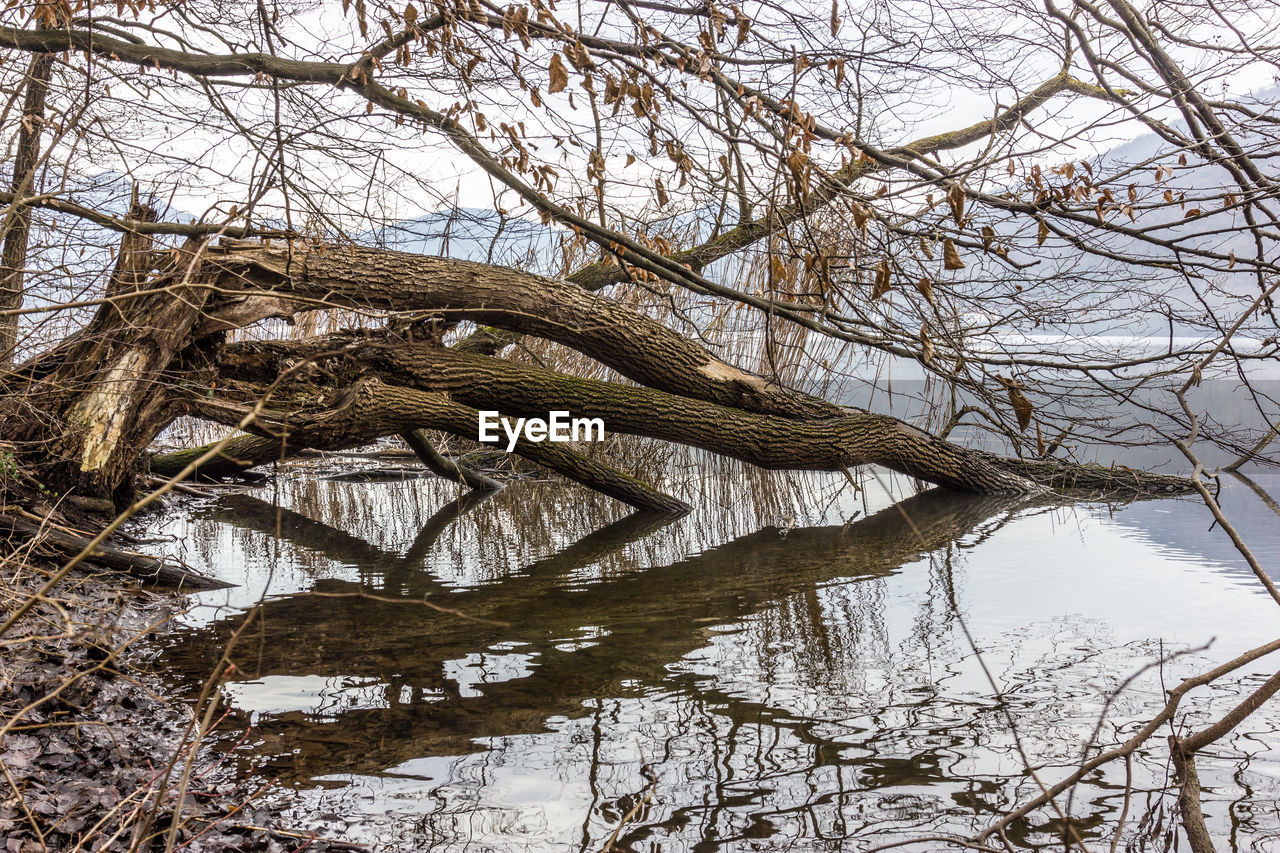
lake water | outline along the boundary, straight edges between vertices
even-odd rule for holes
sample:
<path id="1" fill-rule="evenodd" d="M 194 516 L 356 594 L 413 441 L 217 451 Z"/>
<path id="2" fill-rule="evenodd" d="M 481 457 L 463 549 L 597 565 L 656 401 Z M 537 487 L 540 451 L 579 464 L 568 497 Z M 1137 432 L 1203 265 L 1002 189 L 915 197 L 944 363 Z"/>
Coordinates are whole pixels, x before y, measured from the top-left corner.
<path id="1" fill-rule="evenodd" d="M 1196 499 L 1181 498 L 1122 505 L 1033 503 L 917 490 L 903 479 L 871 469 L 855 485 L 842 475 L 771 473 L 699 459 L 680 472 L 696 510 L 679 519 L 632 515 L 613 502 L 560 483 L 518 482 L 488 499 L 458 498 L 457 487 L 432 478 L 372 483 L 316 479 L 361 462 L 336 457 L 288 469 L 261 488 L 211 501 L 193 500 L 151 527 L 189 562 L 240 586 L 199 596 L 164 642 L 157 666 L 193 695 L 240 627 L 231 655 L 238 668 L 221 693 L 230 710 L 218 741 L 244 773 L 279 779 L 296 825 L 391 850 L 622 850 L 852 850 L 939 833 L 970 836 L 1038 791 L 1025 762 L 1048 784 L 1069 772 L 1088 742 L 1113 745 L 1163 705 L 1162 688 L 1280 635 L 1280 613 Z M 1199 759 L 1208 819 L 1221 850 L 1280 850 L 1280 708 L 1268 706 Z M 1091 849 L 1108 849 L 1126 803 L 1124 765 L 1094 773 L 1071 797 L 1008 828 L 1014 849 L 1060 848 L 1067 821 Z M 1175 838 L 1167 750 L 1162 733 L 1136 758 L 1118 850 L 1164 850 Z M 1254 472 L 1251 482 L 1223 478 L 1223 505 L 1268 567 L 1280 557 L 1279 475 Z M 1197 728 L 1226 712 L 1244 689 L 1275 673 L 1277 660 L 1266 657 L 1184 703 L 1178 723 Z"/>

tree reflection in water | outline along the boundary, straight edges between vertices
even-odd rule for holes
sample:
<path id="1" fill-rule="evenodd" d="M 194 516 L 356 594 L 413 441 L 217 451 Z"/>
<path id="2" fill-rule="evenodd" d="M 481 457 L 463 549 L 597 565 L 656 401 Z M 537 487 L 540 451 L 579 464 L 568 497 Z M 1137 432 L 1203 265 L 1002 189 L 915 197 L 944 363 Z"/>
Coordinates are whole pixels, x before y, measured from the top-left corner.
<path id="1" fill-rule="evenodd" d="M 231 529 L 243 554 L 310 573 L 296 592 L 262 600 L 236 648 L 227 743 L 252 720 L 240 766 L 312 791 L 300 802 L 344 816 L 329 829 L 404 847 L 598 849 L 629 815 L 617 838 L 618 849 L 695 848 L 727 843 L 814 850 L 936 832 L 971 833 L 1035 792 L 1007 725 L 1011 714 L 1042 773 L 1056 779 L 1079 760 L 1079 747 L 1095 725 L 1108 687 L 1159 652 L 1154 642 L 1115 645 L 1087 617 L 1009 634 L 991 662 L 1003 680 L 995 697 L 958 622 L 963 617 L 956 585 L 967 555 L 1012 522 L 1061 511 L 1015 499 L 924 492 L 842 524 L 791 526 L 792 520 L 831 516 L 833 480 L 802 483 L 764 474 L 743 494 L 714 495 L 700 517 L 623 515 L 606 503 L 544 484 L 518 484 L 495 496 L 448 499 L 447 483 L 327 484 L 306 478 L 279 505 L 246 495 L 225 496 L 188 523 L 216 561 Z M 249 611 L 235 608 L 173 634 L 163 665 L 193 684 L 211 668 Z M 1123 768 L 1110 768 L 1075 799 L 1072 823 L 1083 839 L 1108 837 L 1123 800 Z M 1058 845 L 1063 821 L 1046 811 L 1010 828 L 1009 842 L 1027 848 Z M 1126 693 L 1112 706 L 1104 736 L 1149 713 L 1157 682 Z M 1164 766 L 1137 761 L 1135 815 L 1156 807 Z M 909 588 L 909 616 L 889 577 Z"/>

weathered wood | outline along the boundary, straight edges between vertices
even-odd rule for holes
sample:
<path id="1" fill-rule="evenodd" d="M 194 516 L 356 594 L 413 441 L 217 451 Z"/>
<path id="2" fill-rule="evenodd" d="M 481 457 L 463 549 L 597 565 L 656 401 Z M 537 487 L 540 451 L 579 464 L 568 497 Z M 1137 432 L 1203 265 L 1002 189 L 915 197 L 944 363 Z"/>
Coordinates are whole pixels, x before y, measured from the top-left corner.
<path id="1" fill-rule="evenodd" d="M 615 300 L 586 291 L 572 283 L 493 265 L 360 247 L 329 247 L 323 252 L 248 241 L 228 241 L 210 251 L 210 263 L 222 267 L 221 284 L 230 289 L 257 289 L 340 307 L 356 307 L 395 311 L 432 311 L 562 343 L 593 358 L 643 385 L 751 411 L 797 418 L 829 417 L 842 413 L 841 407 L 788 389 L 720 359 L 672 329 Z M 221 307 L 212 305 L 207 315 L 214 320 L 224 317 Z M 299 308 L 314 307 L 303 300 Z"/>
<path id="2" fill-rule="evenodd" d="M 319 411 L 266 410 L 247 428 L 278 443 L 283 440 L 292 446 L 332 450 L 363 446 L 387 435 L 398 435 L 419 427 L 442 430 L 463 437 L 475 439 L 479 412 L 446 396 L 388 385 L 371 376 L 353 383 L 332 396 L 332 405 Z M 557 445 L 533 443 L 520 440 L 515 453 L 638 509 L 665 512 L 686 512 L 689 505 L 648 486 L 633 477 Z M 240 423 L 248 407 L 196 396 L 186 401 L 193 411 L 211 420 L 230 425 Z M 314 386 L 308 385 L 309 393 L 314 394 Z M 259 391 L 249 386 L 251 395 Z"/>
<path id="3" fill-rule="evenodd" d="M 181 591 L 192 591 L 228 588 L 234 585 L 199 573 L 175 558 L 158 558 L 100 543 L 94 549 L 86 562 L 112 571 L 121 572 L 148 583 L 175 588 Z M 25 542 L 34 542 L 37 548 L 44 548 L 64 559 L 80 554 L 91 541 L 87 538 L 6 513 L 0 513 L 0 532 Z"/>
<path id="4" fill-rule="evenodd" d="M 951 444 L 892 417 L 856 411 L 832 418 L 805 420 L 757 414 L 655 390 L 569 376 L 544 369 L 443 347 L 433 342 L 393 342 L 374 332 L 367 337 L 328 341 L 339 350 L 325 366 L 340 381 L 344 371 L 351 380 L 374 373 L 383 380 L 377 393 L 393 408 L 413 405 L 394 388 L 443 393 L 472 409 L 497 409 L 511 416 L 546 416 L 548 401 L 578 417 L 601 417 L 610 431 L 651 437 L 699 447 L 767 468 L 831 470 L 875 463 L 959 491 L 1028 492 L 1044 487 L 1147 493 L 1186 490 L 1185 479 L 1130 470 L 1011 459 Z M 221 364 L 228 379 L 267 377 L 320 345 L 315 342 L 242 342 L 227 346 Z M 442 427 L 469 438 L 475 437 L 475 412 L 464 424 Z"/>
<path id="5" fill-rule="evenodd" d="M 406 431 L 400 435 L 427 469 L 441 478 L 463 483 L 470 488 L 482 491 L 496 491 L 504 487 L 502 483 L 445 457 L 436 448 L 425 431 L 419 428 Z"/>
<path id="6" fill-rule="evenodd" d="M 858 414 L 821 421 L 802 421 L 749 413 L 647 389 L 569 377 L 503 361 L 433 348 L 393 377 L 404 384 L 391 385 L 371 377 L 363 378 L 329 408 L 313 414 L 288 413 L 290 441 L 331 443 L 337 441 L 367 443 L 379 434 L 399 433 L 398 424 L 416 423 L 472 439 L 476 433 L 479 407 L 498 408 L 513 416 L 544 414 L 548 398 L 576 416 L 604 418 L 608 430 L 677 442 L 723 454 L 767 468 L 830 470 L 875 463 L 962 491 L 1033 492 L 1036 484 L 888 416 Z M 609 478 L 597 470 L 601 479 L 591 487 L 636 505 L 638 482 L 631 478 Z M 200 415 L 229 424 L 243 415 L 242 407 L 193 398 L 189 403 Z M 559 446 L 520 440 L 516 451 L 557 471 Z M 285 428 L 283 423 L 273 424 L 268 417 L 257 429 Z M 579 477 L 579 471 L 565 470 L 566 476 Z"/>
<path id="7" fill-rule="evenodd" d="M 297 450 L 280 439 L 255 435 L 238 435 L 226 441 L 216 455 L 202 462 L 194 472 L 194 476 L 218 478 L 235 476 L 259 465 L 267 464 L 285 458 Z M 213 443 L 196 447 L 150 455 L 150 468 L 153 474 L 167 478 L 175 477 L 190 464 L 201 458 L 212 448 Z"/>
<path id="8" fill-rule="evenodd" d="M 58 491 L 110 499 L 120 508 L 130 501 L 138 461 L 150 442 L 181 410 L 169 392 L 175 383 L 168 371 L 176 356 L 191 345 L 191 331 L 209 295 L 208 285 L 200 278 L 200 244 L 193 244 L 175 255 L 166 273 L 148 281 L 147 293 L 130 296 L 141 280 L 137 270 L 150 264 L 150 240 L 126 239 L 124 249 L 145 257 L 121 263 L 115 300 L 103 306 L 61 356 L 55 367 L 0 402 L 0 418 L 5 419 L 9 436 L 23 461 L 37 471 L 41 480 Z"/>

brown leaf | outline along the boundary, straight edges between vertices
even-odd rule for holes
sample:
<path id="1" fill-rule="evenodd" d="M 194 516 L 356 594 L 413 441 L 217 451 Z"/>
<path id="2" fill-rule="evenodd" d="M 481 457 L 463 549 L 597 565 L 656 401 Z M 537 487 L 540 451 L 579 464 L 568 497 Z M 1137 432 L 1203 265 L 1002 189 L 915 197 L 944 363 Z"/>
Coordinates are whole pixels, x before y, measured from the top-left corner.
<path id="1" fill-rule="evenodd" d="M 786 163 L 792 173 L 797 184 L 803 184 L 805 180 L 805 168 L 808 162 L 809 157 L 797 148 L 786 159 Z"/>
<path id="2" fill-rule="evenodd" d="M 1201 211 L 1199 208 L 1190 208 L 1184 215 L 1184 219 L 1200 215 Z"/>
<path id="3" fill-rule="evenodd" d="M 889 261 L 885 259 L 878 264 L 872 295 L 872 299 L 878 299 L 891 289 L 891 269 Z"/>
<path id="4" fill-rule="evenodd" d="M 949 270 L 958 270 L 964 268 L 965 264 L 960 257 L 953 240 L 947 237 L 943 244 L 944 269 Z"/>
<path id="5" fill-rule="evenodd" d="M 916 288 L 930 304 L 934 304 L 934 296 L 932 286 L 932 281 L 927 277 L 923 277 L 914 284 Z"/>
<path id="6" fill-rule="evenodd" d="M 751 26 L 751 22 L 740 9 L 736 14 L 737 20 L 737 41 L 736 43 L 739 47 L 747 42 Z"/>
<path id="7" fill-rule="evenodd" d="M 669 197 L 661 178 L 655 178 L 655 187 L 658 203 L 660 208 L 665 208 L 669 202 Z"/>
<path id="8" fill-rule="evenodd" d="M 950 206 L 953 218 L 957 225 L 961 225 L 963 221 L 964 208 L 966 196 L 963 189 L 957 184 L 952 186 L 948 189 L 947 196 L 947 200 Z"/>
<path id="9" fill-rule="evenodd" d="M 932 241 L 927 238 L 923 235 L 920 235 L 919 241 L 920 249 L 927 259 L 932 260 L 934 259 L 934 254 Z"/>
<path id="10" fill-rule="evenodd" d="M 563 63 L 558 53 L 552 55 L 549 68 L 550 82 L 548 88 L 548 93 L 552 94 L 560 92 L 566 88 L 568 80 L 568 75 Z"/>
<path id="11" fill-rule="evenodd" d="M 833 37 L 837 35 L 841 21 L 838 14 L 838 0 L 832 0 L 830 19 L 830 32 Z"/>
<path id="12" fill-rule="evenodd" d="M 406 24 L 412 26 L 418 17 L 418 11 L 411 2 L 405 8 L 403 15 L 404 20 Z"/>
<path id="13" fill-rule="evenodd" d="M 990 226 L 983 226 L 981 230 L 982 241 L 984 250 L 990 250 L 995 234 L 994 229 Z"/>
<path id="14" fill-rule="evenodd" d="M 1037 245 L 1041 247 L 1051 232 L 1049 227 L 1044 219 L 1039 220 L 1037 232 Z"/>
<path id="15" fill-rule="evenodd" d="M 932 363 L 935 353 L 934 347 L 928 334 L 926 327 L 922 324 L 919 335 L 922 347 L 921 355 L 921 359 L 924 364 L 929 365 Z"/>
<path id="16" fill-rule="evenodd" d="M 1020 431 L 1024 431 L 1030 426 L 1033 409 L 1033 405 L 1018 386 L 1010 383 L 1008 390 L 1009 399 L 1018 421 Z"/>
<path id="17" fill-rule="evenodd" d="M 788 277 L 786 265 L 780 256 L 771 253 L 770 258 L 770 269 L 771 283 L 775 284 L 786 281 Z"/>

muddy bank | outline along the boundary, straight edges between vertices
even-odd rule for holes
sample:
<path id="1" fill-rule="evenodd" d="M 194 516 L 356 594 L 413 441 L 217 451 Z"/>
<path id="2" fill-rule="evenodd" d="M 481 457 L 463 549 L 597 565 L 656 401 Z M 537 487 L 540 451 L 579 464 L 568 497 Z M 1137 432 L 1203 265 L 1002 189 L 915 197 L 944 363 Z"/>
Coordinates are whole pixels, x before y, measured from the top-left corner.
<path id="1" fill-rule="evenodd" d="M 194 706 L 190 696 L 175 695 L 146 670 L 154 649 L 147 639 L 167 630 L 170 618 L 184 606 L 182 596 L 164 590 L 146 589 L 119 574 L 73 573 L 41 600 L 0 639 L 0 831 L 5 853 L 75 850 L 317 851 L 357 849 L 315 837 L 304 829 L 277 825 L 269 783 L 237 778 L 198 737 L 223 711 Z M 6 547 L 0 619 L 12 614 L 36 593 L 56 567 L 53 561 Z"/>

